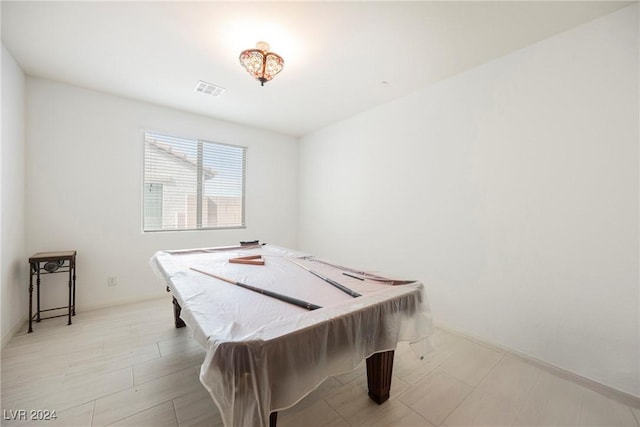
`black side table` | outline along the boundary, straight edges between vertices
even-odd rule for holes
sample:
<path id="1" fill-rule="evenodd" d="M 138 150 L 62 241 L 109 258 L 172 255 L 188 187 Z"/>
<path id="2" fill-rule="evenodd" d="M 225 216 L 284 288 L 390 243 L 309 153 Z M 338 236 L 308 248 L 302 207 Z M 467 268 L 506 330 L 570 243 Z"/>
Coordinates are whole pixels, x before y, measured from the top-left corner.
<path id="1" fill-rule="evenodd" d="M 35 317 L 36 322 L 46 319 L 58 317 L 68 316 L 68 325 L 72 324 L 71 317 L 75 315 L 75 295 L 76 273 L 76 251 L 62 251 L 60 252 L 45 252 L 37 253 L 29 258 L 30 270 L 29 297 L 29 326 L 28 333 L 33 332 L 32 323 Z M 66 271 L 69 275 L 68 285 L 69 291 L 69 301 L 68 306 L 63 306 L 49 309 L 41 310 L 40 303 L 40 291 L 41 275 L 46 274 L 65 273 Z M 35 274 L 37 278 L 37 311 L 33 315 L 33 278 Z M 68 313 L 60 315 L 47 317 L 41 317 L 42 312 L 64 309 L 68 308 Z"/>

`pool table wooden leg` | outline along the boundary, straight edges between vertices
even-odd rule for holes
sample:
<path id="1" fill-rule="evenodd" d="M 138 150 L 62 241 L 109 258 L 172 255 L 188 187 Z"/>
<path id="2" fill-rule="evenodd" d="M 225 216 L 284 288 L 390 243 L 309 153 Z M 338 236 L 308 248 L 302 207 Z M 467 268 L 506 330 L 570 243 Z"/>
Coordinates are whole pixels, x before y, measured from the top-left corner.
<path id="1" fill-rule="evenodd" d="M 173 302 L 175 327 L 177 328 L 181 328 L 186 326 L 185 322 L 180 318 L 181 308 L 178 302 L 174 296 L 172 302 L 172 304 Z"/>
<path id="2" fill-rule="evenodd" d="M 378 404 L 382 404 L 389 399 L 392 375 L 394 350 L 374 354 L 366 359 L 367 370 L 368 392 L 369 397 Z"/>

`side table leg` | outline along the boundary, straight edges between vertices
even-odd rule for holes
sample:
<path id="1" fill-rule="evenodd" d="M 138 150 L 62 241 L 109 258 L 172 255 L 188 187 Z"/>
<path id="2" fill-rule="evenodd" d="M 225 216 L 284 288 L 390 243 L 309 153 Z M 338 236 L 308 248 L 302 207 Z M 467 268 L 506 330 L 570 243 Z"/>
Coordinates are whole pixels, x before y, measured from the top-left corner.
<path id="1" fill-rule="evenodd" d="M 33 266 L 34 265 L 30 264 L 30 272 L 29 293 L 29 324 L 28 333 L 32 333 L 33 332 L 32 325 L 33 316 L 32 311 L 33 295 Z"/>
<path id="2" fill-rule="evenodd" d="M 72 314 L 72 273 L 71 264 L 69 269 L 68 290 L 68 294 L 69 292 L 68 299 L 69 299 L 68 306 L 68 325 L 72 324 L 71 318 Z"/>
<path id="3" fill-rule="evenodd" d="M 73 295 L 72 304 L 73 308 L 72 315 L 75 316 L 76 314 L 76 299 L 75 295 L 76 291 L 76 270 L 75 257 L 72 261 L 73 281 Z"/>
<path id="4" fill-rule="evenodd" d="M 40 314 L 40 280 L 41 282 L 40 273 L 40 267 L 38 263 L 36 267 L 37 273 L 37 283 L 36 281 L 37 288 L 36 293 L 37 291 L 37 305 L 36 322 L 40 322 L 41 321 Z"/>
<path id="5" fill-rule="evenodd" d="M 374 401 L 380 405 L 389 399 L 392 375 L 394 350 L 374 354 L 366 359 L 368 388 L 369 390 L 368 396 Z"/>
<path id="6" fill-rule="evenodd" d="M 275 412 L 270 413 L 269 422 L 269 427 L 276 427 L 277 423 L 277 411 Z"/>
<path id="7" fill-rule="evenodd" d="M 181 308 L 178 302 L 174 296 L 172 302 L 173 303 L 174 313 L 174 317 L 175 327 L 177 328 L 181 328 L 186 326 L 185 322 L 180 318 Z"/>

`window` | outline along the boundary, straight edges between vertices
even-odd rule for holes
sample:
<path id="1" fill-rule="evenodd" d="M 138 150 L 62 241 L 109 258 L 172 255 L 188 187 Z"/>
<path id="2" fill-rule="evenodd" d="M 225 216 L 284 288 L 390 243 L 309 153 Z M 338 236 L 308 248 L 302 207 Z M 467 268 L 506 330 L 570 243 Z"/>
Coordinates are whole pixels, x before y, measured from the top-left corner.
<path id="1" fill-rule="evenodd" d="M 145 132 L 143 200 L 143 231 L 189 230 L 244 227 L 244 196 L 246 156 L 246 148 L 200 140 L 175 137 Z"/>

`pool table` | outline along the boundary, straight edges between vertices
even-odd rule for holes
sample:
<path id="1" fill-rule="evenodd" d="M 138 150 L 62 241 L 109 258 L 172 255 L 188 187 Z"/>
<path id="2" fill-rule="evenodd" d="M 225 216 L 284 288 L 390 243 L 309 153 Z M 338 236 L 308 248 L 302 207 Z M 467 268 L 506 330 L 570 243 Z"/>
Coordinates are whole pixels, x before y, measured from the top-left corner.
<path id="1" fill-rule="evenodd" d="M 330 376 L 351 371 L 366 359 L 370 398 L 381 404 L 389 398 L 394 351 L 399 341 L 410 341 L 418 358 L 428 351 L 432 325 L 430 312 L 423 284 L 414 280 L 399 280 L 380 274 L 348 268 L 305 253 L 272 245 L 247 245 L 157 252 L 149 263 L 173 295 L 176 326 L 187 325 L 206 353 L 200 372 L 200 379 L 220 411 L 225 426 L 276 426 L 278 411 L 291 407 Z M 291 303 L 287 298 L 308 303 L 313 309 Z M 238 258 L 258 261 L 254 263 L 237 262 Z M 267 290 L 272 295 L 265 295 L 259 290 Z M 240 285 L 256 288 L 251 290 Z"/>

